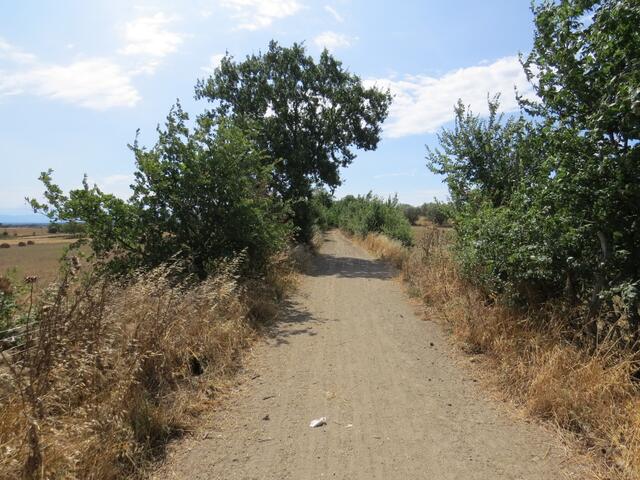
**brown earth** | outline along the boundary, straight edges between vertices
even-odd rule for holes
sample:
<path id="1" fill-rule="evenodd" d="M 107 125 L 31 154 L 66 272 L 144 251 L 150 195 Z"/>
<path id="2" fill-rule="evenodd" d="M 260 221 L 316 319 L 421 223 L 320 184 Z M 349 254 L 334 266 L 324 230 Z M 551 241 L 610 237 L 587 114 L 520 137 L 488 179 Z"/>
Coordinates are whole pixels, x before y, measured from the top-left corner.
<path id="1" fill-rule="evenodd" d="M 418 316 L 391 269 L 336 232 L 329 233 L 308 274 L 303 277 L 298 293 L 292 298 L 270 339 L 257 347 L 238 386 L 223 408 L 207 419 L 202 431 L 174 445 L 163 466 L 153 476 L 158 479 L 302 479 L 321 478 L 344 479 L 538 479 L 581 478 L 556 435 L 515 416 L 507 407 L 489 398 L 468 369 L 460 365 L 461 357 L 448 344 L 441 327 Z M 309 428 L 311 419 L 327 416 L 327 426 Z"/>

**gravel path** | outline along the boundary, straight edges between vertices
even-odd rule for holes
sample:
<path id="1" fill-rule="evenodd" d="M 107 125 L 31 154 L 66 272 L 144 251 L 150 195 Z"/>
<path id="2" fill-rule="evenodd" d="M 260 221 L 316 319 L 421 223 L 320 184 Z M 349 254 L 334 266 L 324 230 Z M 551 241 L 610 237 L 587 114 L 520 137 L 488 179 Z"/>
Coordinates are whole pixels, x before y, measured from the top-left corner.
<path id="1" fill-rule="evenodd" d="M 503 406 L 486 398 L 467 369 L 459 365 L 438 324 L 420 319 L 390 269 L 336 232 L 329 232 L 309 274 L 304 277 L 299 290 L 287 306 L 284 320 L 278 325 L 273 337 L 258 347 L 237 392 L 232 394 L 227 407 L 207 420 L 206 434 L 177 444 L 155 478 L 198 479 L 399 479 L 553 479 L 571 477 L 564 469 L 563 450 L 554 435 L 508 414 Z M 327 425 L 309 429 L 311 419 L 327 416 Z"/>

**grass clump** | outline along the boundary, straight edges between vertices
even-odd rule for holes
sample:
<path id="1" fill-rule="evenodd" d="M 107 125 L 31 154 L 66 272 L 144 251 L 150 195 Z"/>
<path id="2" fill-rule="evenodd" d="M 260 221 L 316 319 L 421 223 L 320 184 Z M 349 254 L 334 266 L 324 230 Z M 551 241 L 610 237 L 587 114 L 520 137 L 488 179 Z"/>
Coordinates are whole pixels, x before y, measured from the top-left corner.
<path id="1" fill-rule="evenodd" d="M 0 379 L 0 478 L 97 479 L 129 478 L 140 473 L 149 462 L 162 455 L 167 441 L 193 428 L 197 415 L 212 405 L 224 380 L 239 367 L 242 350 L 250 344 L 262 325 L 277 313 L 277 300 L 290 283 L 291 265 L 284 257 L 268 269 L 271 280 L 243 280 L 238 274 L 243 258 L 219 261 L 211 274 L 203 281 L 175 274 L 184 270 L 180 264 L 167 264 L 135 275 L 126 281 L 80 274 L 78 262 L 70 264 L 63 276 L 23 313 L 26 317 L 19 344 L 3 352 Z"/>
<path id="2" fill-rule="evenodd" d="M 428 316 L 444 322 L 464 350 L 485 362 L 488 378 L 504 395 L 520 405 L 528 414 L 552 423 L 578 441 L 594 457 L 594 477 L 621 480 L 640 478 L 640 389 L 635 379 L 638 369 L 638 357 L 613 331 L 598 340 L 596 348 L 583 341 L 582 332 L 576 329 L 573 319 L 582 314 L 560 302 L 550 302 L 530 310 L 519 309 L 500 302 L 472 284 L 461 275 L 452 253 L 452 232 L 429 227 L 403 262 L 403 275 L 413 292 L 417 292 L 424 302 Z"/>

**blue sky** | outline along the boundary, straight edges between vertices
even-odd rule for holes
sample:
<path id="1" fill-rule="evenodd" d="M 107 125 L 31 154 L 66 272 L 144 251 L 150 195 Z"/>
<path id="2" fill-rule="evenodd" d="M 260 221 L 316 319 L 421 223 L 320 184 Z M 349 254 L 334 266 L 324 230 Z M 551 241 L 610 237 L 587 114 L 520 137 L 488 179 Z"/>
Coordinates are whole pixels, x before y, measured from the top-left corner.
<path id="1" fill-rule="evenodd" d="M 480 112 L 486 110 L 486 94 L 502 92 L 504 111 L 515 110 L 514 86 L 526 93 L 528 86 L 517 60 L 517 52 L 527 52 L 531 47 L 533 31 L 529 0 L 370 1 L 362 0 L 196 0 L 176 2 L 157 0 L 94 0 L 90 1 L 4 0 L 0 7 L 0 216 L 28 213 L 23 197 L 38 195 L 42 190 L 37 180 L 39 172 L 53 167 L 55 180 L 65 189 L 78 186 L 84 173 L 103 189 L 125 197 L 134 168 L 133 157 L 127 147 L 140 127 L 142 144 L 151 145 L 155 139 L 155 128 L 164 118 L 177 97 L 193 115 L 203 110 L 204 104 L 193 100 L 193 87 L 197 79 L 205 77 L 226 50 L 238 59 L 264 48 L 272 37 L 285 45 L 304 40 L 310 53 L 316 56 L 324 46 L 365 81 L 389 88 L 396 97 L 377 152 L 363 152 L 343 174 L 344 183 L 337 195 L 373 192 L 385 195 L 397 193 L 401 201 L 416 204 L 447 196 L 445 186 L 425 168 L 425 145 L 436 146 L 436 132 L 452 120 L 453 105 L 459 97 Z"/>

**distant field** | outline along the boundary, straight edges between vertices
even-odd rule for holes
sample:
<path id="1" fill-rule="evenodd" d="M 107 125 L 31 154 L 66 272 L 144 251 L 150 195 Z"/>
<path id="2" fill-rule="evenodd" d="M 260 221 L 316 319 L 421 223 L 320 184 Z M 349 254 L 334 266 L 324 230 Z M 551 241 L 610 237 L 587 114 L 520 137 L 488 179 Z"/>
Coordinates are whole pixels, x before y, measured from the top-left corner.
<path id="1" fill-rule="evenodd" d="M 4 275 L 9 270 L 15 270 L 18 279 L 28 276 L 34 275 L 38 277 L 38 283 L 44 286 L 54 280 L 58 271 L 59 265 L 59 260 L 63 254 L 64 248 L 71 242 L 44 243 L 23 247 L 12 246 L 10 249 L 0 249 L 0 275 Z"/>
<path id="2" fill-rule="evenodd" d="M 9 271 L 15 271 L 16 278 L 21 279 L 27 276 L 37 276 L 39 285 L 43 287 L 55 279 L 59 268 L 59 261 L 65 248 L 75 240 L 72 236 L 61 234 L 47 234 L 47 227 L 20 227 L 4 228 L 0 227 L 0 244 L 8 243 L 11 248 L 0 248 L 0 276 Z M 17 243 L 33 241 L 35 244 L 21 247 Z M 3 235 L 6 230 L 8 235 Z"/>
<path id="3" fill-rule="evenodd" d="M 4 239 L 16 237 L 37 236 L 48 235 L 48 230 L 47 226 L 35 226 L 33 227 L 0 227 L 0 242 L 4 241 Z"/>
<path id="4" fill-rule="evenodd" d="M 425 220 L 420 224 L 411 226 L 413 236 L 414 240 L 418 240 L 423 236 L 425 231 L 429 228 L 433 228 L 434 224 Z M 438 226 L 437 229 L 447 232 L 451 232 L 452 228 L 448 226 Z"/>

